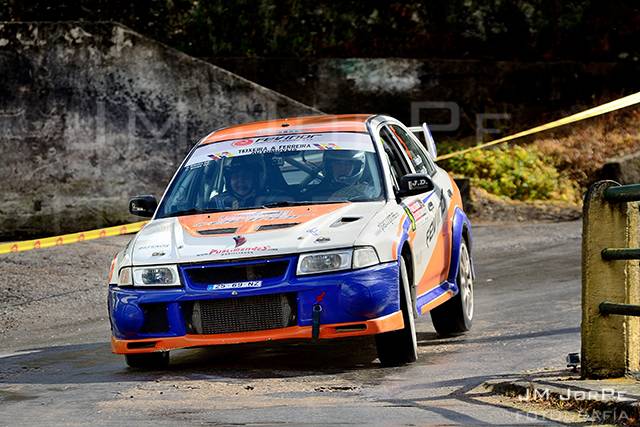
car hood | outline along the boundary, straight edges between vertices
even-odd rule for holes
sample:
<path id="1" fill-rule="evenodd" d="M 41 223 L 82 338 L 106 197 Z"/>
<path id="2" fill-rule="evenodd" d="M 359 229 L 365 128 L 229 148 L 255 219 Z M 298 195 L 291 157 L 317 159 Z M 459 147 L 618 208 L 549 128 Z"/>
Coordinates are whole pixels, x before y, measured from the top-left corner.
<path id="1" fill-rule="evenodd" d="M 376 213 L 384 206 L 385 201 L 370 202 L 327 204 L 236 211 L 186 216 L 153 220 L 142 229 L 129 249 L 133 265 L 184 263 L 274 256 L 338 248 L 351 247 L 362 230 Z"/>

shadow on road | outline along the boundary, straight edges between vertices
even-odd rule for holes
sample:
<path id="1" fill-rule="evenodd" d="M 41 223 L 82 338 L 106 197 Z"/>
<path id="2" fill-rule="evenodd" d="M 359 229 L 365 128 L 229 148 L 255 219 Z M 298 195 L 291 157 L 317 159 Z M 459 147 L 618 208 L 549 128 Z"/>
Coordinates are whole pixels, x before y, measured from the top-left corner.
<path id="1" fill-rule="evenodd" d="M 494 336 L 474 337 L 467 335 L 463 335 L 447 338 L 439 338 L 435 332 L 417 332 L 418 345 L 427 347 L 445 344 L 452 345 L 491 343 L 495 343 L 503 341 L 507 341 L 518 340 L 569 334 L 580 334 L 580 326 L 575 327 L 565 328 L 515 334 Z"/>
<path id="2" fill-rule="evenodd" d="M 285 343 L 232 345 L 213 348 L 201 348 L 175 351 L 171 353 L 171 365 L 167 370 L 150 372 L 127 369 L 123 356 L 111 354 L 109 343 L 96 343 L 31 349 L 0 358 L 0 383 L 45 384 L 65 384 L 146 381 L 168 374 L 186 376 L 195 379 L 202 377 L 237 378 L 282 378 L 302 376 L 335 374 L 364 369 L 377 369 L 381 367 L 376 358 L 375 344 L 371 338 L 361 338 L 312 343 L 283 342 Z"/>

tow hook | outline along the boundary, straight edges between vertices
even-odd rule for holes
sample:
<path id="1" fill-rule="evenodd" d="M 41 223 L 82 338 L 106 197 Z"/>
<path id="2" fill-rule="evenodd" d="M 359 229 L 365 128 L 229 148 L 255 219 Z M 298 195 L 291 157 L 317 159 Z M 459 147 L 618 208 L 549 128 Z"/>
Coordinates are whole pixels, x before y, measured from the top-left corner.
<path id="1" fill-rule="evenodd" d="M 319 337 L 320 329 L 320 319 L 322 310 L 322 306 L 317 303 L 313 305 L 312 314 L 312 340 L 317 341 Z"/>

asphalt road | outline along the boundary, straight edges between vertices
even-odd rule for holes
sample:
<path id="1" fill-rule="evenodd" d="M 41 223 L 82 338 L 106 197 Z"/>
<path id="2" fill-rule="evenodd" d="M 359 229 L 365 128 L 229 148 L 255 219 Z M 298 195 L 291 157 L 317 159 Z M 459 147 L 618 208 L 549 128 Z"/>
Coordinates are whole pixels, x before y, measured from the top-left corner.
<path id="1" fill-rule="evenodd" d="M 545 368 L 563 369 L 566 353 L 580 350 L 580 222 L 554 224 L 498 225 L 475 227 L 473 255 L 477 273 L 475 325 L 469 334 L 449 339 L 437 339 L 428 317 L 418 321 L 419 362 L 400 368 L 382 368 L 376 359 L 372 339 L 331 341 L 315 345 L 306 343 L 234 346 L 173 352 L 170 369 L 160 372 L 138 372 L 126 369 L 123 359 L 110 353 L 105 304 L 106 292 L 104 281 L 111 257 L 128 239 L 123 237 L 0 257 L 0 424 L 184 424 L 366 424 L 370 425 L 481 424 L 510 424 L 544 422 L 526 417 L 522 412 L 487 400 L 477 387 L 485 381 L 520 372 Z"/>

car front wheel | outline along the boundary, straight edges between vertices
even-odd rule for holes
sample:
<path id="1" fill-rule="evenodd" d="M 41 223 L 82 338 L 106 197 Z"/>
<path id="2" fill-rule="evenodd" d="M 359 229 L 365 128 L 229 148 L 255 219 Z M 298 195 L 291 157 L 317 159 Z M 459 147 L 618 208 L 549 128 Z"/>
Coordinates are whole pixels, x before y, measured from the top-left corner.
<path id="1" fill-rule="evenodd" d="M 400 330 L 383 333 L 375 336 L 378 357 L 383 366 L 398 366 L 416 361 L 417 357 L 417 343 L 412 296 L 409 283 L 405 260 L 401 257 L 400 262 L 399 284 L 400 298 L 400 304 L 404 322 L 404 328 Z"/>

